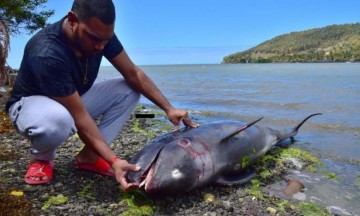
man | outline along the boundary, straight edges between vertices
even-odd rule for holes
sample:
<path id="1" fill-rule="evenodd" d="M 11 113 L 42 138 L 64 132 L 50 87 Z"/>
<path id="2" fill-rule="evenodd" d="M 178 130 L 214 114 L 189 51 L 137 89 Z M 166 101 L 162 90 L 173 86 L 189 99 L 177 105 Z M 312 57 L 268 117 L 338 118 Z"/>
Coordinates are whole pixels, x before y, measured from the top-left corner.
<path id="1" fill-rule="evenodd" d="M 116 137 L 139 100 L 140 93 L 145 96 L 165 111 L 170 121 L 178 128 L 181 121 L 187 126 L 198 127 L 189 118 L 186 111 L 174 108 L 150 79 L 131 61 L 114 33 L 115 9 L 112 0 L 75 0 L 71 10 L 63 19 L 45 28 L 32 37 L 26 45 L 23 58 L 11 96 L 6 106 L 10 117 L 18 131 L 29 138 L 31 142 L 30 150 L 31 161 L 24 180 L 29 184 L 42 184 L 47 183 L 52 179 L 55 154 L 55 149 L 76 131 L 86 146 L 75 156 L 75 164 L 77 168 L 93 171 L 103 175 L 114 175 L 124 191 L 128 190 L 133 184 L 126 182 L 124 175 L 125 171 L 137 171 L 141 168 L 131 164 L 125 160 L 119 159 L 111 149 L 109 145 Z M 124 79 L 114 79 L 95 83 L 102 57 L 104 55 L 122 75 Z M 94 118 L 101 116 L 99 124 L 95 125 Z"/>

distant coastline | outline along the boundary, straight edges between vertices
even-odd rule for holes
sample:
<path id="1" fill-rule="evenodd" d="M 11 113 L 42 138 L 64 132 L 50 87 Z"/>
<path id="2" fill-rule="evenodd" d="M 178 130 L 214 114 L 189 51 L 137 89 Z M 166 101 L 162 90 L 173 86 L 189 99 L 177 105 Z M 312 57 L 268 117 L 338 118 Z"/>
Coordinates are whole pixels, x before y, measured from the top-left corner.
<path id="1" fill-rule="evenodd" d="M 288 63 L 324 63 L 353 62 L 360 62 L 360 23 L 354 24 L 333 25 L 299 32 L 294 32 L 278 36 L 270 40 L 264 42 L 254 47 L 244 51 L 235 53 L 224 57 L 222 62 L 223 64 L 242 63 L 273 63 L 277 62 Z"/>

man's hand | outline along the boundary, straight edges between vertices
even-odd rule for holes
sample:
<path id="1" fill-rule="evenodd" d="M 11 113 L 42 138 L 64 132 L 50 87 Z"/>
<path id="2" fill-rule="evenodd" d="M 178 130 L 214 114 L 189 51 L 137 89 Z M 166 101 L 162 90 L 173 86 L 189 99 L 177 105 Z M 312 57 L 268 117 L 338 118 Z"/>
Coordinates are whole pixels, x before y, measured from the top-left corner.
<path id="1" fill-rule="evenodd" d="M 112 165 L 117 182 L 120 183 L 122 190 L 126 192 L 130 190 L 132 188 L 136 187 L 136 185 L 132 183 L 127 182 L 125 175 L 127 172 L 128 171 L 138 171 L 142 168 L 141 167 L 131 164 L 130 164 L 125 160 L 117 159 Z"/>
<path id="2" fill-rule="evenodd" d="M 167 112 L 167 115 L 170 121 L 174 124 L 175 128 L 176 131 L 177 129 L 178 131 L 181 120 L 183 122 L 185 126 L 195 128 L 199 126 L 199 125 L 191 121 L 191 120 L 188 115 L 188 112 L 185 110 L 173 108 Z"/>

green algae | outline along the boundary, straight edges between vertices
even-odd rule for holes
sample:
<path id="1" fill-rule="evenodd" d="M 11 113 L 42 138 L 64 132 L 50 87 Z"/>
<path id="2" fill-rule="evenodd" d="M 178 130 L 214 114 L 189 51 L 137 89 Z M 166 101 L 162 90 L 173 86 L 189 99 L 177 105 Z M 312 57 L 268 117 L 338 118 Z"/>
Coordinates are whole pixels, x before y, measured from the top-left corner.
<path id="1" fill-rule="evenodd" d="M 284 161 L 288 158 L 293 158 L 297 159 L 301 161 L 305 164 L 305 170 L 309 172 L 316 172 L 316 166 L 323 165 L 319 158 L 313 154 L 307 151 L 294 148 L 277 148 L 272 150 L 267 154 L 258 159 L 255 164 L 257 172 L 261 178 L 268 178 L 278 173 L 277 169 L 274 169 L 274 167 L 284 167 L 285 165 Z"/>
<path id="2" fill-rule="evenodd" d="M 45 210 L 49 208 L 52 205 L 58 205 L 65 204 L 68 200 L 68 198 L 61 194 L 58 194 L 60 195 L 50 197 L 44 204 L 42 208 L 41 209 L 41 210 Z"/>
<path id="3" fill-rule="evenodd" d="M 149 216 L 154 214 L 153 206 L 154 206 L 153 202 L 152 201 L 144 192 L 138 190 L 134 190 L 127 193 L 122 193 L 121 197 L 121 201 L 122 200 L 126 201 L 127 205 L 128 205 L 129 209 L 121 214 L 123 216 Z"/>
<path id="4" fill-rule="evenodd" d="M 242 159 L 242 163 L 241 164 L 242 168 L 245 168 L 249 166 L 250 162 L 250 157 L 246 155 L 246 157 L 245 155 Z"/>
<path id="5" fill-rule="evenodd" d="M 260 177 L 265 179 L 265 178 L 269 177 L 273 174 L 270 170 L 270 167 L 279 162 L 280 159 L 270 154 L 266 154 L 268 155 L 265 155 L 260 158 L 255 162 L 255 166 L 258 172 Z"/>
<path id="6" fill-rule="evenodd" d="M 279 211 L 284 212 L 285 212 L 287 206 L 289 206 L 290 202 L 289 200 L 283 200 L 277 203 L 276 204 L 279 210 Z"/>
<path id="7" fill-rule="evenodd" d="M 142 129 L 140 125 L 140 121 L 138 120 L 134 120 L 134 122 L 132 126 L 132 131 L 139 134 L 144 135 L 150 138 L 154 138 L 156 135 L 156 133 L 152 130 L 146 130 Z"/>
<path id="8" fill-rule="evenodd" d="M 331 214 L 324 208 L 313 203 L 305 202 L 300 202 L 299 204 L 299 208 L 302 215 L 307 216 L 330 216 Z"/>
<path id="9" fill-rule="evenodd" d="M 305 169 L 306 171 L 311 173 L 315 173 L 317 170 L 314 166 L 310 165 L 308 165 Z"/>
<path id="10" fill-rule="evenodd" d="M 264 170 L 260 172 L 259 175 L 261 178 L 265 179 L 271 176 L 273 174 L 268 170 Z"/>
<path id="11" fill-rule="evenodd" d="M 356 178 L 355 185 L 360 188 L 360 174 L 358 174 Z"/>
<path id="12" fill-rule="evenodd" d="M 83 197 L 85 198 L 94 200 L 95 198 L 95 197 L 91 191 L 90 191 L 93 186 L 94 181 L 88 181 L 88 183 L 84 186 L 83 186 L 81 191 L 76 193 L 78 196 Z"/>
<path id="13" fill-rule="evenodd" d="M 325 174 L 323 175 L 326 175 L 328 179 L 333 180 L 337 180 L 338 178 L 336 174 L 332 172 L 326 171 L 322 172 Z"/>
<path id="14" fill-rule="evenodd" d="M 291 157 L 300 159 L 305 162 L 308 162 L 312 164 L 318 165 L 322 165 L 322 163 L 318 157 L 317 157 L 313 154 L 307 151 L 298 149 L 296 148 L 287 148 L 285 149 L 280 149 L 280 156 L 284 158 L 291 158 Z"/>
<path id="15" fill-rule="evenodd" d="M 260 189 L 260 181 L 257 179 L 254 179 L 250 180 L 250 181 L 252 185 L 252 187 L 251 188 L 246 190 L 246 191 L 249 195 L 254 196 L 260 199 L 264 199 L 264 196 Z"/>

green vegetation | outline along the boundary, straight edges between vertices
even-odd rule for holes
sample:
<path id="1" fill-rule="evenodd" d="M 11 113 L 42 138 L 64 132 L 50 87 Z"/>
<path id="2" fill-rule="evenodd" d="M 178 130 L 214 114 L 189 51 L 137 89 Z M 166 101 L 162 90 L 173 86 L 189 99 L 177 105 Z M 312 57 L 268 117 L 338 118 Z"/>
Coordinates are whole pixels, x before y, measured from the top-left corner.
<path id="1" fill-rule="evenodd" d="M 127 193 L 122 193 L 121 198 L 122 200 L 126 201 L 127 204 L 129 208 L 129 210 L 122 213 L 121 215 L 124 216 L 149 216 L 154 214 L 153 205 L 154 205 L 151 199 L 143 192 L 139 190 L 134 190 Z"/>
<path id="2" fill-rule="evenodd" d="M 322 163 L 319 159 L 318 157 L 307 151 L 302 150 L 294 148 L 289 148 L 285 149 L 279 149 L 280 151 L 280 155 L 285 158 L 290 157 L 297 158 L 302 160 L 306 162 L 309 162 L 316 165 L 322 165 Z"/>
<path id="3" fill-rule="evenodd" d="M 280 169 L 274 169 L 274 167 L 283 167 L 285 170 L 284 163 L 286 158 L 294 158 L 298 159 L 303 163 L 305 167 L 304 167 L 307 171 L 316 172 L 316 166 L 322 165 L 322 163 L 318 157 L 307 151 L 294 148 L 277 148 L 272 150 L 265 155 L 258 159 L 255 163 L 254 170 L 258 173 L 258 177 L 263 180 L 266 180 L 273 177 L 277 175 L 284 170 Z M 246 165 L 243 158 L 242 165 Z"/>
<path id="4" fill-rule="evenodd" d="M 11 85 L 11 77 L 5 67 L 6 60 L 10 46 L 10 35 L 14 36 L 19 33 L 23 31 L 30 33 L 32 33 L 39 29 L 44 27 L 48 18 L 54 14 L 54 10 L 41 10 L 44 6 L 48 0 L 1 0 L 0 3 L 0 84 Z"/>
<path id="5" fill-rule="evenodd" d="M 150 130 L 145 130 L 141 128 L 139 120 L 134 120 L 134 123 L 132 127 L 133 132 L 141 134 L 147 136 L 151 138 L 153 138 L 157 135 L 156 134 L 154 131 Z"/>
<path id="6" fill-rule="evenodd" d="M 328 171 L 324 171 L 324 174 L 329 178 L 327 179 L 333 180 L 337 180 L 337 178 L 338 178 L 336 174 Z"/>
<path id="7" fill-rule="evenodd" d="M 89 190 L 93 187 L 93 183 L 95 183 L 91 180 L 92 181 L 88 181 L 87 185 L 83 186 L 81 191 L 76 193 L 78 196 L 93 200 L 95 199 L 95 197 L 91 191 Z"/>
<path id="8" fill-rule="evenodd" d="M 270 40 L 264 42 L 250 49 L 224 57 L 223 63 L 258 63 L 281 62 L 335 62 L 356 61 L 360 61 L 360 23 L 351 24 L 334 25 L 298 32 L 294 32 L 278 36 Z"/>
<path id="9" fill-rule="evenodd" d="M 290 204 L 290 201 L 286 200 L 282 200 L 281 202 L 277 203 L 277 207 L 279 208 L 279 211 L 284 212 L 286 210 L 286 206 L 287 208 Z"/>
<path id="10" fill-rule="evenodd" d="M 51 205 L 58 205 L 65 204 L 68 200 L 68 198 L 61 194 L 58 194 L 60 195 L 50 197 L 48 201 L 47 200 L 41 209 L 44 210 L 48 209 Z"/>
<path id="11" fill-rule="evenodd" d="M 260 199 L 264 199 L 264 196 L 261 190 L 260 189 L 260 181 L 257 179 L 253 179 L 251 180 L 252 188 L 246 190 L 246 192 L 250 195 L 254 196 Z"/>
<path id="12" fill-rule="evenodd" d="M 242 158 L 242 163 L 241 167 L 244 168 L 248 167 L 248 166 L 250 163 L 250 157 L 246 155 Z"/>
<path id="13" fill-rule="evenodd" d="M 319 206 L 312 203 L 305 202 L 301 202 L 299 205 L 300 211 L 304 216 L 330 216 L 330 213 L 324 208 Z"/>

